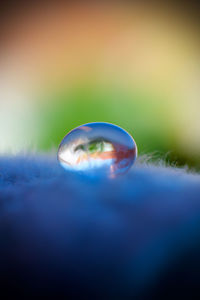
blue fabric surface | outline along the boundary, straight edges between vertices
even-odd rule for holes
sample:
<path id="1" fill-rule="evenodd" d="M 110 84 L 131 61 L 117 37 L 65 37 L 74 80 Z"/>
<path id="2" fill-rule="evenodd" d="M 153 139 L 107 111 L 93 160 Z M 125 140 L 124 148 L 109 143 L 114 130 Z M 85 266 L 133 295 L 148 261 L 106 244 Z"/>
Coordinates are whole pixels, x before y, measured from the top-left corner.
<path id="1" fill-rule="evenodd" d="M 200 175 L 189 173 L 185 170 L 166 166 L 161 163 L 156 165 L 143 161 L 136 163 L 128 173 L 115 179 L 97 178 L 91 178 L 67 172 L 60 167 L 53 155 L 24 155 L 0 158 L 0 289 L 5 293 L 27 298 L 38 295 L 48 298 L 55 297 L 70 299 L 164 299 L 167 291 L 170 299 L 177 299 L 177 295 L 191 294 L 198 291 L 200 276 L 199 262 L 200 238 Z"/>

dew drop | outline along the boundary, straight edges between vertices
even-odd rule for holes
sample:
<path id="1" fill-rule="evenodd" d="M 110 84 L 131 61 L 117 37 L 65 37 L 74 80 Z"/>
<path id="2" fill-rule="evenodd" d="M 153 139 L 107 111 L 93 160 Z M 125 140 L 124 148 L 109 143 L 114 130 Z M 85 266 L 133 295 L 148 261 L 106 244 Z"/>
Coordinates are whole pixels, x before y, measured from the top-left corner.
<path id="1" fill-rule="evenodd" d="M 117 175 L 125 173 L 133 164 L 137 156 L 137 147 L 135 142 L 131 135 L 121 128 L 113 124 L 101 122 L 96 122 L 94 123 L 89 123 L 78 127 L 69 132 L 63 139 L 60 144 L 58 151 L 58 160 L 63 168 L 70 171 L 82 172 L 89 175 L 92 174 L 97 175 L 102 174 L 111 178 L 115 178 Z"/>

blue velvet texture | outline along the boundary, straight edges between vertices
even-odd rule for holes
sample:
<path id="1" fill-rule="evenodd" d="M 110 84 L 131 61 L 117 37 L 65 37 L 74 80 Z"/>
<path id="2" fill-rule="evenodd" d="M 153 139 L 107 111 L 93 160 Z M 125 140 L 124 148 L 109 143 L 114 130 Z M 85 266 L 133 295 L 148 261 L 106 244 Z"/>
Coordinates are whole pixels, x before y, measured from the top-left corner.
<path id="1" fill-rule="evenodd" d="M 200 175 L 186 172 L 186 170 L 143 162 L 137 162 L 128 173 L 115 179 L 93 178 L 67 172 L 61 168 L 54 157 L 50 155 L 24 155 L 13 157 L 1 157 L 0 162 L 0 286 L 2 293 L 8 296 L 25 298 L 40 297 L 47 299 L 174 299 L 178 296 L 188 295 L 199 296 L 200 264 L 199 258 L 200 248 Z"/>

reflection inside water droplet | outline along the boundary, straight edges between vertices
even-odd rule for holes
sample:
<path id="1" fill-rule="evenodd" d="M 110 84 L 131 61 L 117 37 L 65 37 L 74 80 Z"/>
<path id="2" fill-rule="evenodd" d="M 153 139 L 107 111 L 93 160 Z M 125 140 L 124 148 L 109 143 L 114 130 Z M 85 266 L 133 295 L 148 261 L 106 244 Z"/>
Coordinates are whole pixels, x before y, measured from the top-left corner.
<path id="1" fill-rule="evenodd" d="M 103 174 L 112 178 L 127 171 L 131 167 L 135 160 L 137 155 L 137 147 L 132 137 L 125 131 L 121 128 L 115 125 L 107 123 L 100 122 L 98 123 L 91 123 L 83 125 L 74 129 L 65 136 L 60 145 L 58 151 L 58 159 L 62 167 L 63 167 L 67 170 L 83 172 L 87 174 Z"/>

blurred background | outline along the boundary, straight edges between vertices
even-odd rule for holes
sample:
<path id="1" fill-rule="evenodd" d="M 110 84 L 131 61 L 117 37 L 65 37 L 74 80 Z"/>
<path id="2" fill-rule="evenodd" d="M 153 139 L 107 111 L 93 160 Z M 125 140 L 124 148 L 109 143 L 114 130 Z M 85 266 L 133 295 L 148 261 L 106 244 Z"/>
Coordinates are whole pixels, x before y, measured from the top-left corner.
<path id="1" fill-rule="evenodd" d="M 179 165 L 187 165 L 191 168 L 200 170 L 200 33 L 198 9 L 193 1 L 187 3 L 175 2 L 164 4 L 153 2 L 134 4 L 128 1 L 76 2 L 71 1 L 64 4 L 59 2 L 38 4 L 24 3 L 2 6 L 0 20 L 0 154 L 15 153 L 25 150 L 46 151 L 58 147 L 61 140 L 72 128 L 87 122 L 102 121 L 114 123 L 129 131 L 136 140 L 140 154 L 152 153 L 156 157 L 162 158 Z"/>

